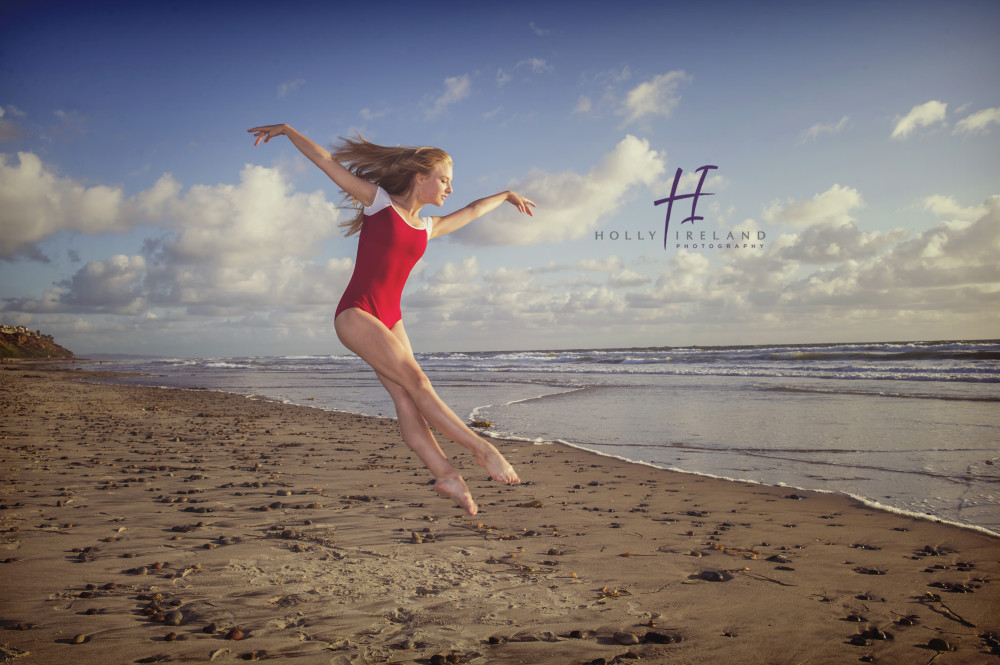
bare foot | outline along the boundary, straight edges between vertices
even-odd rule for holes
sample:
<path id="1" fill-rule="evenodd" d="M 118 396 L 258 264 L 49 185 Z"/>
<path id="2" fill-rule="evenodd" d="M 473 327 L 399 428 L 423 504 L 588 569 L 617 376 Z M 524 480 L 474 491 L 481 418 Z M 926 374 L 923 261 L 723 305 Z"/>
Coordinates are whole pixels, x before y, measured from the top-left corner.
<path id="1" fill-rule="evenodd" d="M 461 476 L 457 475 L 437 479 L 434 486 L 435 491 L 444 496 L 450 498 L 468 511 L 469 515 L 476 515 L 478 511 L 478 507 L 471 494 L 464 480 Z"/>
<path id="2" fill-rule="evenodd" d="M 486 443 L 488 449 L 476 454 L 477 463 L 487 469 L 490 475 L 494 480 L 508 484 L 516 484 L 520 483 L 520 479 L 512 466 L 492 444 Z"/>

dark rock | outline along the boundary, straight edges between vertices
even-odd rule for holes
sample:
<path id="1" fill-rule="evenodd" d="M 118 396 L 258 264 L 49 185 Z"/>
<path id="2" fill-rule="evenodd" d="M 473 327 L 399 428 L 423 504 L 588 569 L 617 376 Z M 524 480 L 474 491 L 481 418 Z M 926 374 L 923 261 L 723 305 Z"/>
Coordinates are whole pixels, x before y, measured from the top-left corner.
<path id="1" fill-rule="evenodd" d="M 698 574 L 698 577 L 703 580 L 713 582 L 721 582 L 728 581 L 732 577 L 723 572 L 707 570 L 709 571 L 703 571 Z"/>
<path id="2" fill-rule="evenodd" d="M 932 638 L 928 643 L 928 647 L 933 650 L 941 652 L 950 651 L 953 649 L 949 642 L 941 638 Z"/>

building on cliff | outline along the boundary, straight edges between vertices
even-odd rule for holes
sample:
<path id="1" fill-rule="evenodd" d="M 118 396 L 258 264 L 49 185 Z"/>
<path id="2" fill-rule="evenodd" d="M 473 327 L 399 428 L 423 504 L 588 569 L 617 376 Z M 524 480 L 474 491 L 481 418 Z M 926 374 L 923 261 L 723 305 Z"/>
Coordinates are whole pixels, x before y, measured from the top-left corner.
<path id="1" fill-rule="evenodd" d="M 74 358 L 74 353 L 56 344 L 52 335 L 43 334 L 40 330 L 30 331 L 24 326 L 12 326 L 0 323 L 0 358 Z"/>

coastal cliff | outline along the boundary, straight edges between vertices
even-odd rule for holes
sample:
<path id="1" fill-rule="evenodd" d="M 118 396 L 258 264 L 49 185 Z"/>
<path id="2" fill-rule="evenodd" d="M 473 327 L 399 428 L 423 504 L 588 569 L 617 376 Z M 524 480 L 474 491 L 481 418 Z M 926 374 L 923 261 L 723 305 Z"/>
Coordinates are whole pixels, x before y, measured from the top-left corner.
<path id="1" fill-rule="evenodd" d="M 19 359 L 32 358 L 74 358 L 73 352 L 55 343 L 51 335 L 44 335 L 39 331 L 30 331 L 22 326 L 18 327 L 4 325 L 0 327 L 0 358 L 15 358 Z"/>

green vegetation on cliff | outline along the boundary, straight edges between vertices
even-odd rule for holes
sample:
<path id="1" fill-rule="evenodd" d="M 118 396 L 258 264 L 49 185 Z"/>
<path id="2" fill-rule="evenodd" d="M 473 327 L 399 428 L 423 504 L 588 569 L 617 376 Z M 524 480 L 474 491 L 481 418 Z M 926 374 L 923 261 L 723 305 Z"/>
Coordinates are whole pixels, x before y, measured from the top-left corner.
<path id="1" fill-rule="evenodd" d="M 51 335 L 44 335 L 37 331 L 29 331 L 23 327 L 17 327 L 2 325 L 0 329 L 0 358 L 16 358 L 20 359 L 35 358 L 74 358 L 74 353 L 55 343 Z"/>

